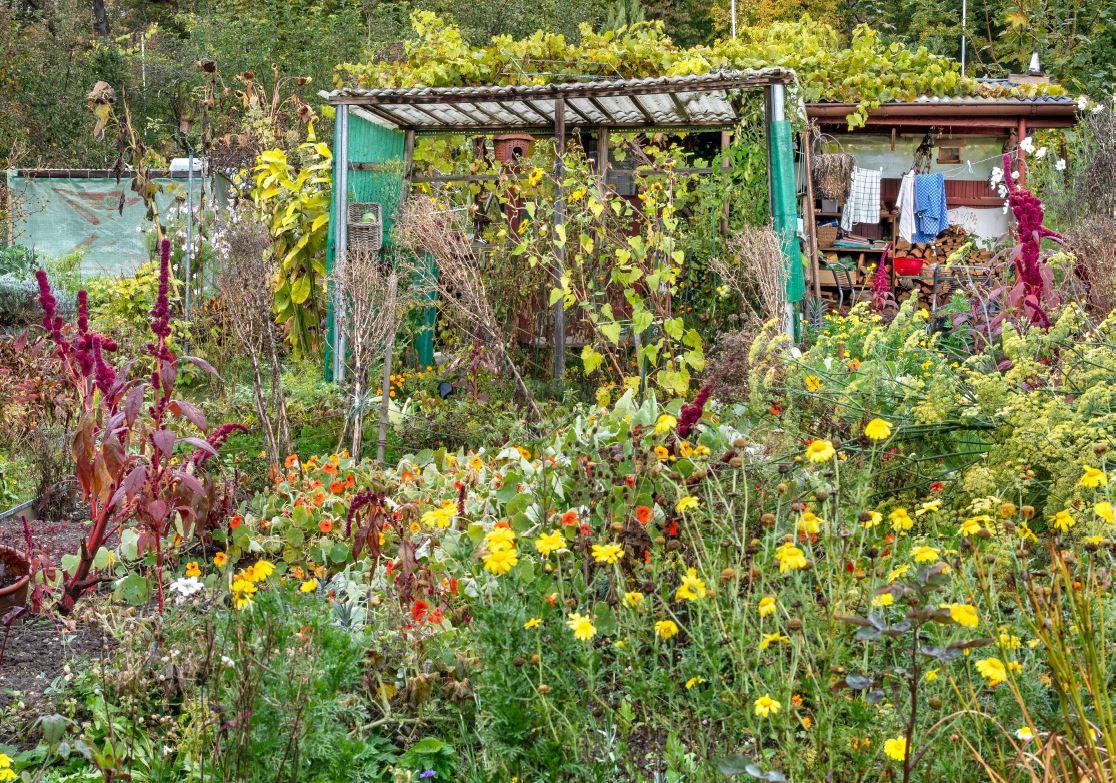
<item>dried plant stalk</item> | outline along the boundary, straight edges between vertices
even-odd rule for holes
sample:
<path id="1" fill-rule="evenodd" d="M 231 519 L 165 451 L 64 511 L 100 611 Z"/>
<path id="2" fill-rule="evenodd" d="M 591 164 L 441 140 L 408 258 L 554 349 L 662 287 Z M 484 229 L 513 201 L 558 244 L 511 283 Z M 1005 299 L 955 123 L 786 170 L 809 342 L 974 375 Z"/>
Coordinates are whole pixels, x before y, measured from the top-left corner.
<path id="1" fill-rule="evenodd" d="M 215 278 L 216 286 L 223 300 L 227 328 L 251 364 L 254 401 L 270 465 L 277 468 L 291 448 L 291 434 L 281 379 L 282 365 L 273 312 L 273 284 L 277 274 L 276 263 L 270 250 L 271 238 L 267 228 L 246 214 L 234 210 L 219 222 L 215 236 L 215 244 L 221 257 L 221 267 Z M 270 377 L 270 389 L 266 389 L 263 381 L 265 370 Z"/>
<path id="2" fill-rule="evenodd" d="M 785 317 L 786 262 L 778 235 L 770 224 L 762 227 L 743 227 L 727 239 L 728 254 L 711 256 L 710 265 L 722 283 L 730 288 L 751 310 L 744 313 L 745 320 L 755 326 L 776 319 L 781 326 Z"/>
<path id="3" fill-rule="evenodd" d="M 375 366 L 378 356 L 384 355 L 385 380 L 382 389 L 380 408 L 380 433 L 377 456 L 382 461 L 385 446 L 391 364 L 390 355 L 396 332 L 406 313 L 417 304 L 426 285 L 425 277 L 401 254 L 386 260 L 377 252 L 362 249 L 349 251 L 343 261 L 335 266 L 330 282 L 338 298 L 338 323 L 347 340 L 346 361 L 350 369 L 353 419 L 351 451 L 358 459 L 361 452 L 362 430 L 369 371 Z"/>
<path id="4" fill-rule="evenodd" d="M 497 318 L 484 282 L 478 258 L 470 242 L 459 213 L 442 210 L 434 200 L 426 196 L 416 196 L 406 202 L 401 219 L 396 226 L 396 237 L 400 243 L 417 251 L 430 253 L 437 262 L 439 273 L 433 283 L 439 295 L 444 311 L 464 330 L 473 335 L 477 344 L 493 350 L 510 370 L 518 388 L 536 416 L 541 414 L 534 399 L 508 349 L 508 340 Z"/>

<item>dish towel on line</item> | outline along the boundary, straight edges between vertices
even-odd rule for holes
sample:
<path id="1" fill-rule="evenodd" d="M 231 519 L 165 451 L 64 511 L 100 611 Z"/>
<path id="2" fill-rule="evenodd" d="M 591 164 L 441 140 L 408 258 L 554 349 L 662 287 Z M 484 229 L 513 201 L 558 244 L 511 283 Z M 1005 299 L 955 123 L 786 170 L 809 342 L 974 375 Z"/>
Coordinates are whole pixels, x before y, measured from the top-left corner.
<path id="1" fill-rule="evenodd" d="M 927 243 L 935 241 L 939 234 L 949 226 L 948 210 L 946 204 L 944 177 L 939 173 L 918 175 L 915 179 L 914 191 L 916 230 L 911 239 L 916 243 Z"/>
<path id="2" fill-rule="evenodd" d="M 899 210 L 899 218 L 898 229 L 900 237 L 909 244 L 916 230 L 915 211 L 915 197 L 914 192 L 915 174 L 912 169 L 904 175 L 901 181 L 896 204 Z"/>
<path id="3" fill-rule="evenodd" d="M 850 232 L 854 223 L 862 223 L 877 224 L 880 218 L 880 171 L 854 167 L 851 175 L 850 192 L 841 215 L 841 228 Z"/>

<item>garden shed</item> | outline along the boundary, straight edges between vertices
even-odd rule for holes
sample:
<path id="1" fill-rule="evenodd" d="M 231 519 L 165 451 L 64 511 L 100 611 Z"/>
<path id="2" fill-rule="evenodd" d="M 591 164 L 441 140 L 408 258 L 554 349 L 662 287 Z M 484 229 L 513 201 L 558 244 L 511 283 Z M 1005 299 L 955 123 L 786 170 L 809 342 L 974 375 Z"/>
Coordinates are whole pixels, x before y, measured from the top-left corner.
<path id="1" fill-rule="evenodd" d="M 1052 95 L 988 97 L 919 97 L 911 101 L 885 103 L 867 114 L 863 126 L 850 130 L 847 117 L 858 107 L 840 103 L 818 103 L 807 105 L 807 115 L 817 132 L 812 144 L 815 157 L 850 156 L 852 165 L 871 174 L 879 212 L 868 220 L 864 211 L 853 221 L 842 221 L 847 203 L 844 194 L 815 193 L 813 218 L 817 226 L 818 273 L 814 290 L 844 303 L 859 296 L 868 285 L 868 275 L 879 260 L 910 257 L 917 259 L 891 275 L 891 283 L 904 291 L 921 291 L 940 302 L 942 289 L 933 269 L 966 242 L 974 247 L 967 260 L 977 274 L 998 241 L 1010 231 L 1009 218 L 1002 196 L 992 182 L 994 169 L 1003 168 L 1003 154 L 1025 162 L 1027 144 L 1019 144 L 1037 130 L 1071 127 L 1076 121 L 1079 107 L 1071 97 Z M 937 241 L 912 242 L 900 232 L 900 191 L 904 176 L 915 169 L 918 175 L 940 176 L 949 226 Z M 1019 83 L 1002 80 L 983 80 L 991 91 L 1018 88 Z M 1022 182 L 1026 181 L 1026 166 L 1020 168 Z"/>
<path id="2" fill-rule="evenodd" d="M 801 300 L 805 292 L 797 233 L 798 221 L 791 126 L 785 111 L 785 86 L 795 80 L 794 72 L 781 67 L 755 70 L 717 71 L 700 75 L 630 79 L 611 78 L 563 83 L 434 88 L 343 88 L 324 96 L 336 107 L 334 175 L 334 196 L 330 226 L 329 263 L 343 263 L 353 228 L 351 205 L 379 205 L 385 242 L 389 242 L 392 216 L 411 183 L 420 181 L 446 183 L 474 181 L 487 175 L 439 175 L 417 178 L 412 170 L 416 135 L 506 136 L 510 134 L 554 137 L 556 148 L 555 168 L 560 169 L 568 135 L 575 130 L 595 138 L 597 172 L 609 183 L 608 141 L 610 132 L 675 131 L 720 133 L 722 148 L 727 148 L 733 128 L 739 123 L 743 92 L 763 89 L 765 98 L 771 214 L 787 260 L 787 307 Z M 560 302 L 554 308 L 551 338 L 554 376 L 560 377 L 565 365 L 566 323 Z M 336 377 L 342 373 L 343 338 L 334 328 L 332 300 L 330 304 L 328 373 Z M 427 333 L 418 344 L 419 362 L 428 363 L 433 355 L 432 336 Z M 555 208 L 555 223 L 565 220 L 565 194 L 559 191 Z"/>

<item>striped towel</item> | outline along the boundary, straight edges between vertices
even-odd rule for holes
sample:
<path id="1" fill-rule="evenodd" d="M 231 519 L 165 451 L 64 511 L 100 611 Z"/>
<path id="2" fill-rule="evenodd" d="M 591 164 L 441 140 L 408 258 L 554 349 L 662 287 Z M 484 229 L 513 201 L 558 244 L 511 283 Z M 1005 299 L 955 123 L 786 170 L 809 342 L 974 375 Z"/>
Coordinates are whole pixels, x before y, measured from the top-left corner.
<path id="1" fill-rule="evenodd" d="M 881 171 L 854 167 L 852 172 L 849 195 L 842 212 L 841 228 L 850 232 L 854 223 L 878 224 L 880 219 L 880 185 Z"/>

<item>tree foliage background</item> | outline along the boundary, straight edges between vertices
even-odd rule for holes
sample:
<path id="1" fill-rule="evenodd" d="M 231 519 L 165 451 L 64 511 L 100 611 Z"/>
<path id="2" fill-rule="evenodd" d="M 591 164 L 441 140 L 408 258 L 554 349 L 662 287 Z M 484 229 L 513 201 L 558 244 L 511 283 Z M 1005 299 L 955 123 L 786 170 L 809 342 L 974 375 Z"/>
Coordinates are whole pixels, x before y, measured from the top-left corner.
<path id="1" fill-rule="evenodd" d="M 81 109 L 85 95 L 96 80 L 108 81 L 127 99 L 138 130 L 153 152 L 166 156 L 181 154 L 188 147 L 205 78 L 197 62 L 215 61 L 223 83 L 232 87 L 235 75 L 249 70 L 270 87 L 274 64 L 285 77 L 310 76 L 313 82 L 302 87 L 303 97 L 330 86 L 336 64 L 388 60 L 402 56 L 404 42 L 411 36 L 410 13 L 421 7 L 458 24 L 470 45 L 481 45 L 498 33 L 520 38 L 540 29 L 577 40 L 581 22 L 600 29 L 642 19 L 663 21 L 665 30 L 680 47 L 707 44 L 726 36 L 730 25 L 728 0 L 478 0 L 467 4 L 447 0 L 0 0 L 0 155 L 8 166 L 97 167 L 111 163 L 113 150 L 90 139 L 88 119 Z M 998 76 L 1025 68 L 1033 50 L 1039 51 L 1045 69 L 1071 91 L 1109 99 L 1116 79 L 1116 4 L 1057 0 L 972 0 L 968 27 L 970 74 Z M 932 53 L 958 57 L 962 32 L 958 1 L 941 0 L 760 0 L 738 4 L 737 24 L 741 28 L 809 18 L 829 24 L 847 37 L 858 24 L 867 24 L 888 40 L 925 47 Z"/>

